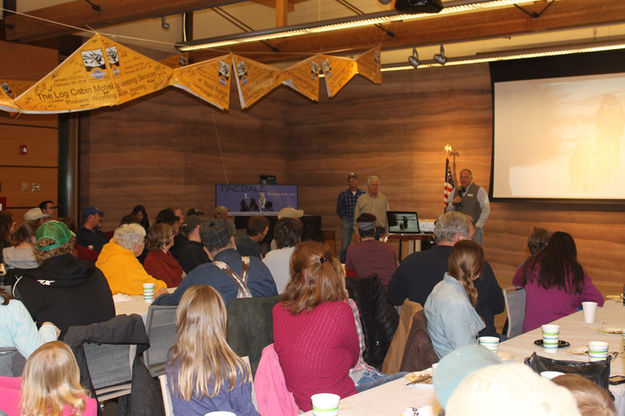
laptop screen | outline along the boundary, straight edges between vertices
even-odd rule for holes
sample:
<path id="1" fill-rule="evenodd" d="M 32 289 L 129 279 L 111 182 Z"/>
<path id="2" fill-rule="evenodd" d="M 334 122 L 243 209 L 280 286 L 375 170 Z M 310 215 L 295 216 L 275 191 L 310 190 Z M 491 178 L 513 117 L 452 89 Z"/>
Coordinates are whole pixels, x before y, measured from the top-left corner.
<path id="1" fill-rule="evenodd" d="M 387 217 L 389 228 L 389 233 L 402 234 L 413 234 L 420 233 L 420 231 L 417 213 L 415 212 L 387 211 Z"/>

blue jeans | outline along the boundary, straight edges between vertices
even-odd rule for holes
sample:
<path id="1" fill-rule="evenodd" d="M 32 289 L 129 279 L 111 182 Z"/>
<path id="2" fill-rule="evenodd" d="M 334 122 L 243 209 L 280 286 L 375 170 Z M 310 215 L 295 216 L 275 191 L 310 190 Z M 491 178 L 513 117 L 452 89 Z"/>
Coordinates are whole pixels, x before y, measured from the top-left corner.
<path id="1" fill-rule="evenodd" d="M 341 263 L 346 263 L 346 255 L 347 249 L 351 242 L 354 230 L 354 221 L 353 217 L 343 216 L 345 217 L 341 217 L 342 225 L 342 246 L 340 254 L 340 259 Z"/>
<path id="2" fill-rule="evenodd" d="M 386 375 L 376 370 L 374 371 L 370 371 L 364 374 L 358 381 L 358 383 L 355 387 L 357 392 L 361 392 L 378 386 L 389 382 L 402 377 L 408 373 L 406 372 L 400 372 L 390 375 Z"/>

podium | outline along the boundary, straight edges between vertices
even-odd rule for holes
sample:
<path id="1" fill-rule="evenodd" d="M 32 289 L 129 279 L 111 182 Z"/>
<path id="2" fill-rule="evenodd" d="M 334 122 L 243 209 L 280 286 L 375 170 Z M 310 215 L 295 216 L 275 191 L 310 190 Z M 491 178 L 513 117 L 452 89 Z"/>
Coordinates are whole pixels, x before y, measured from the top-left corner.
<path id="1" fill-rule="evenodd" d="M 417 234 L 389 234 L 383 235 L 380 239 L 381 241 L 388 242 L 394 245 L 398 245 L 398 258 L 400 263 L 407 256 L 415 252 L 422 250 L 422 242 L 430 243 L 434 241 L 434 237 L 432 233 L 421 233 Z"/>

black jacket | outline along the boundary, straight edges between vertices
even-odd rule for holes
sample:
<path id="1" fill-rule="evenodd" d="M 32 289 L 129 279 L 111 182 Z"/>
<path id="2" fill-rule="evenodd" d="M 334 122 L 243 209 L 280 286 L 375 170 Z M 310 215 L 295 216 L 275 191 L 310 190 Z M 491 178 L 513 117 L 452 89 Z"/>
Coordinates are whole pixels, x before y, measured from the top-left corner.
<path id="1" fill-rule="evenodd" d="M 193 241 L 183 238 L 169 250 L 181 266 L 186 274 L 188 274 L 199 265 L 210 262 L 210 261 L 200 242 Z"/>
<path id="2" fill-rule="evenodd" d="M 90 390 L 92 397 L 96 397 L 94 388 L 88 368 L 83 345 L 87 343 L 106 344 L 137 344 L 136 354 L 132 369 L 132 393 L 128 396 L 123 396 L 118 402 L 118 415 L 145 416 L 164 416 L 164 409 L 159 384 L 152 376 L 141 359 L 141 354 L 150 347 L 143 320 L 140 315 L 134 314 L 132 315 L 119 315 L 106 322 L 84 326 L 74 326 L 69 329 L 64 340 L 70 347 L 74 353 L 80 369 L 80 383 Z M 98 405 L 98 415 L 102 414 Z"/>
<path id="3" fill-rule="evenodd" d="M 397 312 L 387 299 L 385 289 L 376 274 L 366 277 L 351 277 L 346 279 L 346 285 L 350 296 L 356 303 L 359 310 L 366 347 L 362 357 L 368 364 L 380 368 L 383 362 L 399 322 L 399 318 Z"/>
<path id="4" fill-rule="evenodd" d="M 77 258 L 69 254 L 51 258 L 47 260 L 36 269 L 24 270 L 23 276 L 17 280 L 14 286 L 13 293 L 15 297 L 21 300 L 29 311 L 33 319 L 39 326 L 46 321 L 53 322 L 61 331 L 60 338 L 62 340 L 69 326 L 82 325 L 106 321 L 115 316 L 115 309 L 110 289 L 107 281 L 102 272 L 89 261 Z"/>

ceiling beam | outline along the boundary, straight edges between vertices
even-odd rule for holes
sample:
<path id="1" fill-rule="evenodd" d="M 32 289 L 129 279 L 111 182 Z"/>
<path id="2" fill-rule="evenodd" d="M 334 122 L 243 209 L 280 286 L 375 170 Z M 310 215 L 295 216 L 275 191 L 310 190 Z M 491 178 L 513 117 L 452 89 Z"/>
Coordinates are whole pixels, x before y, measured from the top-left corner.
<path id="1" fill-rule="evenodd" d="M 243 54 L 254 51 L 253 59 L 268 63 L 302 59 L 302 53 L 314 54 L 319 52 L 348 54 L 357 53 L 381 44 L 383 49 L 391 49 L 493 38 L 609 24 L 616 24 L 625 22 L 625 0 L 564 0 L 555 2 L 540 18 L 532 18 L 515 7 L 505 8 L 446 16 L 442 15 L 409 21 L 395 22 L 386 27 L 395 33 L 395 37 L 381 36 L 379 29 L 373 26 L 270 40 L 270 44 L 279 50 L 279 54 L 271 52 L 267 46 L 257 42 L 221 47 L 216 51 L 203 50 L 191 52 L 190 57 L 193 62 L 209 59 L 223 54 L 227 51 Z M 539 12 L 544 8 L 544 2 L 537 2 L 532 5 L 524 6 L 525 10 Z"/>
<path id="2" fill-rule="evenodd" d="M 189 11 L 236 3 L 246 0 L 169 0 L 165 1 L 145 0 L 93 0 L 100 7 L 100 11 L 94 10 L 85 0 L 74 0 L 54 6 L 30 11 L 27 14 L 53 21 L 84 28 L 90 27 L 94 29 L 150 18 L 181 13 Z M 74 29 L 37 20 L 28 17 L 17 15 L 10 15 L 5 18 L 4 22 L 5 26 L 6 40 L 28 42 L 75 32 Z"/>

